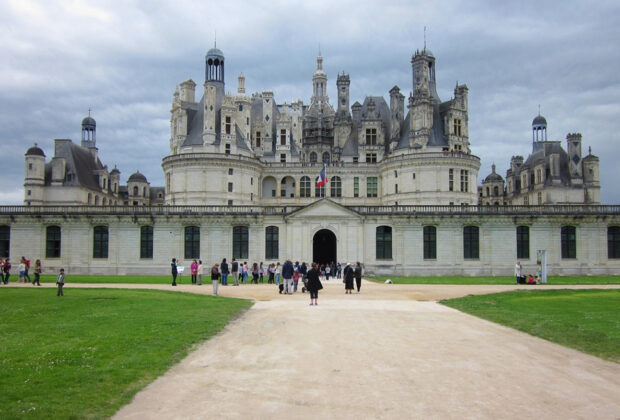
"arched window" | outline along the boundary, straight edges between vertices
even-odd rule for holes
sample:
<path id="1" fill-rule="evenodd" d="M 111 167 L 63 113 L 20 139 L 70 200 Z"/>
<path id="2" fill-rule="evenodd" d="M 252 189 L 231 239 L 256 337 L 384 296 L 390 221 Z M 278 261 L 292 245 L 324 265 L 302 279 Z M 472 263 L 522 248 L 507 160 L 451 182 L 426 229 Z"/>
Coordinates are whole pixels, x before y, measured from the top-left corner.
<path id="1" fill-rule="evenodd" d="M 140 189 L 136 186 L 134 186 L 133 189 L 133 196 L 138 196 L 139 190 Z"/>
<path id="2" fill-rule="evenodd" d="M 479 259 L 479 228 L 476 226 L 465 226 L 463 229 L 463 243 L 464 259 Z"/>
<path id="3" fill-rule="evenodd" d="M 48 226 L 46 229 L 46 258 L 60 258 L 61 254 L 61 228 L 58 226 Z"/>
<path id="4" fill-rule="evenodd" d="M 576 228 L 573 226 L 561 226 L 561 257 L 564 259 L 572 259 L 576 258 Z"/>
<path id="5" fill-rule="evenodd" d="M 9 258 L 10 246 L 10 226 L 4 225 L 0 227 L 0 257 L 5 258 Z"/>
<path id="6" fill-rule="evenodd" d="M 300 197 L 311 197 L 311 181 L 309 177 L 307 176 L 303 176 L 300 181 Z"/>
<path id="7" fill-rule="evenodd" d="M 102 200 L 102 205 L 105 205 L 103 206 L 107 205 L 107 199 L 105 196 Z"/>
<path id="8" fill-rule="evenodd" d="M 200 258 L 200 227 L 196 226 L 185 226 L 185 233 L 184 237 L 185 241 L 184 254 L 185 259 L 193 259 Z"/>
<path id="9" fill-rule="evenodd" d="M 248 259 L 248 245 L 249 239 L 247 226 L 233 226 L 233 258 L 240 259 Z"/>
<path id="10" fill-rule="evenodd" d="M 267 226 L 265 233 L 265 258 L 268 260 L 274 260 L 279 258 L 279 228 L 275 226 Z"/>
<path id="11" fill-rule="evenodd" d="M 316 163 L 317 161 L 317 156 L 316 152 L 311 152 L 310 155 L 310 162 L 312 163 Z"/>
<path id="12" fill-rule="evenodd" d="M 517 259 L 529 259 L 530 254 L 529 253 L 529 226 L 517 226 L 516 230 L 517 244 Z"/>
<path id="13" fill-rule="evenodd" d="M 423 231 L 423 243 L 424 249 L 423 251 L 424 255 L 424 259 L 436 259 L 436 226 L 424 226 Z"/>
<path id="14" fill-rule="evenodd" d="M 108 258 L 108 226 L 95 226 L 93 232 L 93 258 Z"/>
<path id="15" fill-rule="evenodd" d="M 378 226 L 376 229 L 376 259 L 392 259 L 392 228 L 388 226 Z"/>
<path id="16" fill-rule="evenodd" d="M 325 163 L 329 163 L 330 161 L 330 156 L 329 152 L 324 152 L 322 155 L 322 162 Z"/>
<path id="17" fill-rule="evenodd" d="M 147 194 L 147 190 L 146 187 L 143 187 L 143 191 L 142 196 L 146 198 Z"/>
<path id="18" fill-rule="evenodd" d="M 88 193 L 88 204 L 91 205 L 92 203 L 92 194 L 90 193 Z"/>
<path id="19" fill-rule="evenodd" d="M 331 197 L 342 197 L 342 193 L 341 178 L 338 176 L 333 176 L 330 181 L 331 181 L 331 189 L 330 193 Z"/>
<path id="20" fill-rule="evenodd" d="M 494 186 L 494 196 L 498 197 L 497 196 L 499 195 L 499 191 L 498 186 Z"/>
<path id="21" fill-rule="evenodd" d="M 620 226 L 609 226 L 607 234 L 608 244 L 608 259 L 616 259 L 620 258 Z"/>
<path id="22" fill-rule="evenodd" d="M 94 202 L 95 205 L 99 205 L 99 196 L 95 195 Z"/>

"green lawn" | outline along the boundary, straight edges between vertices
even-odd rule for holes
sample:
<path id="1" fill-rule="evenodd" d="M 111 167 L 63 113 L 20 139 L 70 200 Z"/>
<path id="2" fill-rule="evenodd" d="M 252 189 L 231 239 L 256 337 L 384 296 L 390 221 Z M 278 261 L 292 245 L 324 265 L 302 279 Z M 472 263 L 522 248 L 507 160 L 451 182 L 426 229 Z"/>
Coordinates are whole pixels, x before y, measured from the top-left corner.
<path id="1" fill-rule="evenodd" d="M 620 289 L 611 290 L 537 290 L 528 291 L 522 290 L 510 292 L 459 298 L 441 301 L 441 303 L 459 310 L 530 334 L 547 340 L 616 362 L 620 362 Z"/>
<path id="2" fill-rule="evenodd" d="M 111 275 L 107 276 L 99 275 L 82 275 L 67 273 L 67 283 L 116 283 L 139 284 L 172 284 L 172 279 L 171 275 L 159 276 L 133 275 Z M 41 275 L 41 283 L 55 283 L 56 279 L 56 275 Z M 191 284 L 191 276 L 184 276 L 180 277 L 177 277 L 177 283 L 186 284 Z M 203 283 L 211 284 L 210 276 L 203 276 Z M 16 281 L 17 279 L 12 276 L 11 279 Z"/>
<path id="3" fill-rule="evenodd" d="M 0 288 L 0 306 L 4 315 L 0 327 L 0 419 L 23 418 L 108 418 L 131 399 L 137 392 L 185 356 L 192 347 L 217 333 L 240 311 L 249 307 L 252 303 L 246 300 L 217 298 L 181 293 L 136 290 L 66 289 L 64 297 L 55 297 L 55 290 L 38 288 L 32 289 Z"/>
<path id="4" fill-rule="evenodd" d="M 515 277 L 511 276 L 476 276 L 472 277 L 462 276 L 428 276 L 412 277 L 385 276 L 381 277 L 365 277 L 365 279 L 381 283 L 385 282 L 386 279 L 391 279 L 393 283 L 398 284 L 464 284 L 468 285 L 473 284 L 507 284 L 505 285 L 515 284 Z M 620 276 L 549 276 L 547 284 L 554 285 L 593 284 L 620 284 Z"/>

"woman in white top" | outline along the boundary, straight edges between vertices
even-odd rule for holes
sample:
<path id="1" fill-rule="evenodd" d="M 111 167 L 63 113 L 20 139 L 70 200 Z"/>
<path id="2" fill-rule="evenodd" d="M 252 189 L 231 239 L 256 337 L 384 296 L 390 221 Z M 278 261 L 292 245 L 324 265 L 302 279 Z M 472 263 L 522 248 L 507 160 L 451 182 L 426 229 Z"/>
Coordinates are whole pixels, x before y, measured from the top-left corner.
<path id="1" fill-rule="evenodd" d="M 201 260 L 199 260 L 198 269 L 197 268 L 198 285 L 202 285 L 203 266 L 203 264 Z"/>

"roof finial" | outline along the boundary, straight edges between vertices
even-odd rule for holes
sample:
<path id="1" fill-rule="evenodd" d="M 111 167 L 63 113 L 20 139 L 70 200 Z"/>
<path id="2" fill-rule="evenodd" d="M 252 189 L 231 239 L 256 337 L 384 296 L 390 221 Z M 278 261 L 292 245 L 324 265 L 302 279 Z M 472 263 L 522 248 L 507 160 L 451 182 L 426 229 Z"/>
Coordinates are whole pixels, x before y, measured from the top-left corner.
<path id="1" fill-rule="evenodd" d="M 218 31 L 214 30 L 214 48 L 217 48 L 217 32 Z"/>
<path id="2" fill-rule="evenodd" d="M 426 26 L 424 26 L 424 49 L 426 52 Z"/>
<path id="3" fill-rule="evenodd" d="M 89 118 L 91 115 L 91 109 L 89 106 L 88 113 Z"/>
<path id="4" fill-rule="evenodd" d="M 539 103 L 538 106 L 538 115 L 540 116 L 541 115 L 540 110 L 541 107 Z"/>

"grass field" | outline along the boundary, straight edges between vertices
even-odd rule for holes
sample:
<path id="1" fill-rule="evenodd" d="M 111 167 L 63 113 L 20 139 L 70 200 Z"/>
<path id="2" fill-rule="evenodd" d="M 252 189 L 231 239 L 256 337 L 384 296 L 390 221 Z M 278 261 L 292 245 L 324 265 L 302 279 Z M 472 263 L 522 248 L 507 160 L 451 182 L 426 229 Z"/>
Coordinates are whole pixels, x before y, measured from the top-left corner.
<path id="1" fill-rule="evenodd" d="M 431 276 L 409 277 L 400 277 L 384 276 L 382 277 L 367 277 L 366 279 L 372 281 L 382 283 L 387 279 L 391 279 L 393 283 L 398 284 L 463 284 L 467 285 L 478 284 L 515 284 L 515 277 L 511 276 L 476 276 L 472 277 L 460 276 Z M 620 276 L 549 276 L 547 284 L 554 285 L 593 284 L 620 284 Z M 544 285 L 532 286 L 535 287 L 544 287 Z"/>
<path id="2" fill-rule="evenodd" d="M 74 275 L 70 273 L 67 273 L 67 283 L 114 283 L 118 284 L 122 283 L 133 284 L 172 284 L 172 279 L 171 275 L 159 276 L 127 275 L 111 275 L 107 276 L 99 275 Z M 41 283 L 55 283 L 56 279 L 56 275 L 41 275 Z M 182 276 L 177 278 L 177 282 L 183 284 L 191 284 L 191 276 Z M 203 283 L 211 284 L 210 276 L 203 276 Z M 11 280 L 18 281 L 12 275 Z"/>
<path id="3" fill-rule="evenodd" d="M 616 362 L 620 362 L 620 289 L 611 290 L 555 290 L 519 291 L 466 297 L 441 301 L 441 303 L 459 310 L 530 334 L 587 353 Z"/>
<path id="4" fill-rule="evenodd" d="M 0 419 L 21 418 L 53 419 L 58 418 L 108 418 L 145 386 L 186 355 L 192 346 L 214 335 L 224 327 L 235 314 L 251 305 L 249 301 L 237 299 L 224 299 L 180 293 L 135 290 L 73 289 L 67 290 L 64 297 L 55 297 L 55 290 L 6 288 L 0 290 L 0 306 L 4 315 L 0 327 Z"/>

